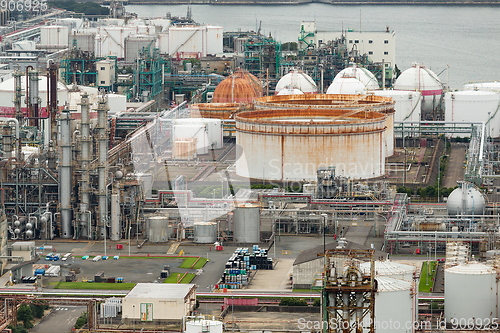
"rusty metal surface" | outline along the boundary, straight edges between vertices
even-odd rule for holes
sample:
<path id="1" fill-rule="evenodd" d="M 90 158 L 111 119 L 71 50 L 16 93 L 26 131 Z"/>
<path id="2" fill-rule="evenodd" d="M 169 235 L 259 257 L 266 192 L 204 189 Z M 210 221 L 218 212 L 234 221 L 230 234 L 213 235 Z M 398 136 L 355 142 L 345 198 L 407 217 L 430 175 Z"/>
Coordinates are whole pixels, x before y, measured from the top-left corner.
<path id="1" fill-rule="evenodd" d="M 255 90 L 251 83 L 247 80 L 243 78 L 234 75 L 220 82 L 214 91 L 213 100 L 214 103 L 249 103 L 253 101 L 253 99 L 260 96 Z"/>
<path id="2" fill-rule="evenodd" d="M 241 156 L 236 162 L 237 175 L 258 179 L 299 181 L 316 179 L 316 171 L 318 167 L 337 166 L 336 174 L 358 179 L 367 179 L 382 176 L 385 172 L 385 163 L 386 151 L 384 137 L 387 115 L 371 111 L 360 111 L 340 121 L 334 118 L 350 112 L 344 109 L 296 109 L 280 110 L 260 110 L 249 112 L 241 112 L 236 115 L 237 156 Z"/>
<path id="3" fill-rule="evenodd" d="M 234 114 L 241 111 L 248 111 L 253 109 L 253 105 L 248 103 L 199 103 L 191 106 L 191 118 L 197 118 L 201 117 L 204 118 L 227 119 L 231 119 Z"/>

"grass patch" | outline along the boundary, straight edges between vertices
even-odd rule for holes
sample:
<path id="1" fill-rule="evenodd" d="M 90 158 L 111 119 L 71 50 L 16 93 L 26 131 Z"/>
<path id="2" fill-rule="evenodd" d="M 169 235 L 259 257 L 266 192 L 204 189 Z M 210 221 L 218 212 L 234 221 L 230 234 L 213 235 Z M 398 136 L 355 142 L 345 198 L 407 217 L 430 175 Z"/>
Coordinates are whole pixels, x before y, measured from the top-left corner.
<path id="1" fill-rule="evenodd" d="M 182 275 L 184 275 L 184 273 L 174 272 L 172 272 L 168 278 L 163 282 L 166 283 L 177 283 L 177 277 L 179 273 L 182 278 Z M 188 273 L 181 281 L 180 283 L 184 284 L 188 284 L 189 283 L 194 279 L 195 275 L 194 273 Z"/>
<path id="2" fill-rule="evenodd" d="M 190 269 L 191 269 L 191 267 L 195 262 L 198 258 L 186 258 L 183 263 L 179 266 L 179 268 Z"/>
<path id="3" fill-rule="evenodd" d="M 320 290 L 312 289 L 313 290 L 309 289 L 293 289 L 292 292 L 309 293 L 321 293 L 321 291 Z"/>
<path id="4" fill-rule="evenodd" d="M 419 292 L 425 292 L 429 293 L 433 287 L 435 275 L 436 273 L 437 262 L 435 261 L 430 261 L 430 268 L 431 270 L 427 280 L 428 269 L 427 265 L 427 261 L 425 261 L 422 266 L 421 274 L 420 278 L 419 287 Z M 427 282 L 428 280 L 428 284 L 427 286 Z"/>
<path id="5" fill-rule="evenodd" d="M 100 283 L 78 282 L 59 282 L 54 289 L 84 289 L 107 290 L 130 290 L 135 287 L 136 283 Z"/>
<path id="6" fill-rule="evenodd" d="M 208 259 L 203 257 L 200 257 L 200 258 L 196 264 L 195 264 L 193 268 L 196 269 L 201 269 L 208 261 Z"/>

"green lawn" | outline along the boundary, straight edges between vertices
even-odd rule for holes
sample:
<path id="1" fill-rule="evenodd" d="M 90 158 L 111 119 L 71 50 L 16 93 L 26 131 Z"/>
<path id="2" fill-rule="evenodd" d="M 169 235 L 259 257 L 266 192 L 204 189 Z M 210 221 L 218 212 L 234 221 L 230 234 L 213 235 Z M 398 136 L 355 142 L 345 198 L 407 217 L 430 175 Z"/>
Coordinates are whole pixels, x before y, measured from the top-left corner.
<path id="1" fill-rule="evenodd" d="M 185 273 L 173 272 L 172 272 L 170 276 L 163 282 L 166 283 L 177 283 L 177 275 L 180 274 L 181 276 Z M 182 280 L 181 283 L 183 284 L 187 284 L 191 282 L 194 278 L 195 276 L 196 275 L 192 273 L 188 273 Z"/>
<path id="2" fill-rule="evenodd" d="M 186 258 L 183 263 L 178 268 L 191 269 L 191 268 L 195 262 L 197 262 L 196 263 L 193 268 L 194 269 L 199 269 L 203 267 L 206 263 L 208 258 L 200 257 L 198 261 L 196 261 L 199 258 Z"/>
<path id="3" fill-rule="evenodd" d="M 82 289 L 115 290 L 130 290 L 135 287 L 136 283 L 100 283 L 78 282 L 59 282 L 53 289 Z"/>
<path id="4" fill-rule="evenodd" d="M 435 261 L 430 261 L 431 273 L 428 277 L 428 280 L 427 278 L 428 270 L 427 265 L 427 261 L 425 261 L 422 266 L 421 274 L 420 278 L 419 287 L 419 292 L 432 292 L 430 291 L 433 286 L 434 281 L 433 280 L 435 276 L 435 271 L 437 266 L 437 262 Z M 428 281 L 428 286 L 427 284 Z"/>
<path id="5" fill-rule="evenodd" d="M 202 256 L 194 266 L 193 268 L 195 269 L 199 269 L 203 267 L 207 263 L 208 259 L 203 257 Z"/>

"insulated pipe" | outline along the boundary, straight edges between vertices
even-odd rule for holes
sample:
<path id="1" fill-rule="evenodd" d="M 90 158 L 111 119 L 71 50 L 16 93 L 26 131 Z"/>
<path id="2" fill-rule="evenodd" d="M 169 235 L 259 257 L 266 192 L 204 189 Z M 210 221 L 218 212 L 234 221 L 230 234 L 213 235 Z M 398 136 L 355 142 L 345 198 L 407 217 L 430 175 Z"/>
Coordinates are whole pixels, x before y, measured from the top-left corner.
<path id="1" fill-rule="evenodd" d="M 61 221 L 61 229 L 60 234 L 61 238 L 72 238 L 72 222 L 71 189 L 71 166 L 72 162 L 71 123 L 71 115 L 69 110 L 64 110 L 59 117 L 60 127 L 60 135 L 62 152 L 59 159 L 59 197 Z"/>

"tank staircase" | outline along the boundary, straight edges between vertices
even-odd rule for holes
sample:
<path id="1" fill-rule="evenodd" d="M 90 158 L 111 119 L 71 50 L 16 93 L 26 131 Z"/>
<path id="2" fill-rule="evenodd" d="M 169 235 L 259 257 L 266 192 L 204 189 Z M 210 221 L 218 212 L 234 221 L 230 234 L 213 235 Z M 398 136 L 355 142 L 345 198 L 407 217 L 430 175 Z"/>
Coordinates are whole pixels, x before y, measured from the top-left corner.
<path id="1" fill-rule="evenodd" d="M 167 250 L 167 255 L 174 255 L 176 252 L 181 243 L 179 242 L 174 242 L 170 247 L 168 251 Z"/>

